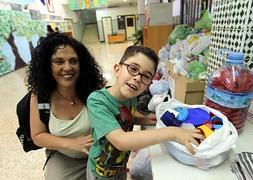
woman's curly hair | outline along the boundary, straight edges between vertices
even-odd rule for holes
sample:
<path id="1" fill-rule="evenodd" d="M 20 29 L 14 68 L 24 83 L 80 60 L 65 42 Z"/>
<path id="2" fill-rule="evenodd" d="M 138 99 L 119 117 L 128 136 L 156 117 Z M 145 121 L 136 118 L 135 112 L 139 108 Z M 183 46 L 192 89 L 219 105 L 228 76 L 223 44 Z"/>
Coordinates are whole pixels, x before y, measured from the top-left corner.
<path id="1" fill-rule="evenodd" d="M 55 90 L 57 83 L 52 75 L 51 63 L 51 59 L 52 55 L 56 52 L 57 48 L 62 45 L 68 45 L 74 49 L 78 57 L 80 66 L 80 74 L 77 80 L 76 85 L 76 92 L 81 101 L 86 104 L 87 96 L 93 91 L 99 89 L 103 87 L 105 83 L 104 79 L 102 75 L 102 70 L 97 64 L 94 58 L 83 44 L 72 38 L 62 33 L 56 33 L 51 34 L 46 37 L 42 37 L 38 42 L 37 46 L 32 53 L 32 58 L 27 70 L 27 82 L 28 90 L 30 91 L 32 90 L 35 94 L 39 94 L 44 97 L 50 99 L 51 93 Z"/>

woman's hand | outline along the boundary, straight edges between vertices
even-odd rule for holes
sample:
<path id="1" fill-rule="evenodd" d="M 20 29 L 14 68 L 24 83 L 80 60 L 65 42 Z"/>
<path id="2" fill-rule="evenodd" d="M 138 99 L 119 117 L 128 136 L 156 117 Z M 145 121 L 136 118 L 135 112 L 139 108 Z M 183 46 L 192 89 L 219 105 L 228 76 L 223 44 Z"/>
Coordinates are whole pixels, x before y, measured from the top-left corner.
<path id="1" fill-rule="evenodd" d="M 137 111 L 136 111 L 134 116 L 135 118 L 135 124 L 142 125 L 155 125 L 157 121 L 156 118 L 155 114 L 153 113 L 147 114 L 149 115 L 144 115 L 140 113 Z"/>
<path id="2" fill-rule="evenodd" d="M 155 125 L 157 121 L 156 116 L 154 113 L 149 113 L 151 114 L 146 115 L 146 124 L 149 125 Z"/>
<path id="3" fill-rule="evenodd" d="M 83 152 L 87 154 L 88 154 L 89 149 L 92 145 L 93 143 L 93 139 L 91 135 L 88 135 L 84 136 L 80 136 L 73 138 L 70 139 L 69 148 L 70 149 Z"/>
<path id="4" fill-rule="evenodd" d="M 199 145 L 198 141 L 195 139 L 203 140 L 204 138 L 204 137 L 201 133 L 199 129 L 188 129 L 175 127 L 174 136 L 173 140 L 176 141 L 181 144 L 185 146 L 190 152 L 190 153 L 195 154 L 195 152 L 191 143 L 195 144 L 197 146 Z"/>

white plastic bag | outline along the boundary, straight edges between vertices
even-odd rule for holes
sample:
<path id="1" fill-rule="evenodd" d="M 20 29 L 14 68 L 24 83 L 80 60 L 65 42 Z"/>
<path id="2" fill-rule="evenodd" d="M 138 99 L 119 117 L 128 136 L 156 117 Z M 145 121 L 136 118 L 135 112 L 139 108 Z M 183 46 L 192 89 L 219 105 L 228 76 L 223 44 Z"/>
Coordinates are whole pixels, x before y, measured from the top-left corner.
<path id="1" fill-rule="evenodd" d="M 222 163 L 226 158 L 230 149 L 235 146 L 235 144 L 238 134 L 235 128 L 232 123 L 228 121 L 227 117 L 218 111 L 212 108 L 210 108 L 204 105 L 187 105 L 180 102 L 174 99 L 170 99 L 169 101 L 163 102 L 157 106 L 156 111 L 157 123 L 156 127 L 161 128 L 166 127 L 160 119 L 160 118 L 165 111 L 172 109 L 176 107 L 199 108 L 203 109 L 221 118 L 223 122 L 223 126 L 219 129 L 218 129 L 207 138 L 201 142 L 199 146 L 192 144 L 195 150 L 196 154 L 192 155 L 184 146 L 174 141 L 168 141 L 163 144 L 168 153 L 172 155 L 177 159 L 183 163 L 186 164 L 195 166 L 201 169 L 207 170 L 211 167 L 216 166 Z"/>
<path id="2" fill-rule="evenodd" d="M 166 97 L 168 97 L 168 93 L 163 93 L 165 94 L 157 94 L 153 95 L 153 96 L 148 104 L 148 110 L 154 112 L 157 106 L 162 102 L 163 102 Z"/>
<path id="3" fill-rule="evenodd" d="M 164 76 L 159 80 L 153 80 L 152 83 L 149 88 L 151 94 L 153 95 L 157 94 L 161 94 L 168 93 L 169 89 L 169 84 L 168 80 L 165 79 Z"/>
<path id="4" fill-rule="evenodd" d="M 169 43 L 167 44 L 165 45 L 167 46 L 162 47 L 158 52 L 158 57 L 160 58 L 161 62 L 165 62 L 169 59 L 169 55 L 170 47 Z"/>
<path id="5" fill-rule="evenodd" d="M 130 170 L 131 179 L 136 180 L 143 179 L 147 180 L 151 180 L 153 179 L 152 177 L 151 162 L 148 148 L 145 148 L 140 150 L 132 161 L 131 165 Z"/>

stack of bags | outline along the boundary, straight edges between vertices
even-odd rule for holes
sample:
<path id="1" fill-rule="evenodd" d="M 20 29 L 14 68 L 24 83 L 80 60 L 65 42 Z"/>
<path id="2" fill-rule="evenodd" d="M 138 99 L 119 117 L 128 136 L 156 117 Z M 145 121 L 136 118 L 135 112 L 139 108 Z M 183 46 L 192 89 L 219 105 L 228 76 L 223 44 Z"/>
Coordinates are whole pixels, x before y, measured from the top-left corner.
<path id="1" fill-rule="evenodd" d="M 251 152 L 241 152 L 243 153 L 236 154 L 235 160 L 232 164 L 231 167 L 232 172 L 237 176 L 238 180 L 252 180 L 253 178 L 253 153 Z"/>

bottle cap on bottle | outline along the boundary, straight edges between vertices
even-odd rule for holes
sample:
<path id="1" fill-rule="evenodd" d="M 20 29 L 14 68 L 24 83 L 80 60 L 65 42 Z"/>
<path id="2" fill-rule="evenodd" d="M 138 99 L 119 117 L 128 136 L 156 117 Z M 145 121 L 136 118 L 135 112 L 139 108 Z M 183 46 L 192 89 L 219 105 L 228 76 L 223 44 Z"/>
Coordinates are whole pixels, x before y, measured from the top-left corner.
<path id="1" fill-rule="evenodd" d="M 236 52 L 230 51 L 229 53 L 228 51 L 227 58 L 226 62 L 227 60 L 227 62 L 236 63 L 242 63 L 244 60 L 244 54 L 240 52 Z"/>

